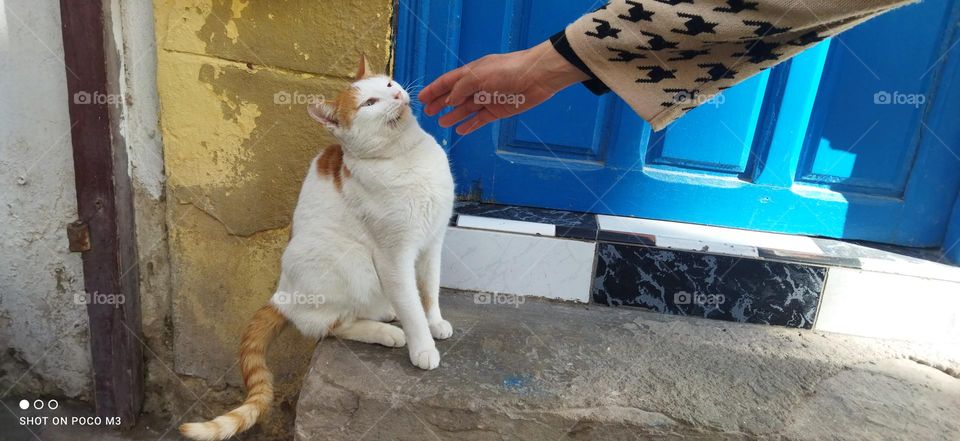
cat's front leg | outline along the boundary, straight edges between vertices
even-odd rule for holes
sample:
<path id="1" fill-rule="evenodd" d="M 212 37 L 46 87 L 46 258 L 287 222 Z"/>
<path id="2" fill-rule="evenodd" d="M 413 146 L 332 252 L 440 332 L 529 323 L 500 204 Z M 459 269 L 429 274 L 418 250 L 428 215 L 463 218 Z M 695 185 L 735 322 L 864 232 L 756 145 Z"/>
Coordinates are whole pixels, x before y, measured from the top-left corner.
<path id="1" fill-rule="evenodd" d="M 416 283 L 415 264 L 417 253 L 411 249 L 387 249 L 374 252 L 374 262 L 380 279 L 382 292 L 387 296 L 398 316 L 404 332 L 411 361 L 415 366 L 428 370 L 436 368 L 440 361 L 440 356 L 430 332 L 426 315 L 420 301 Z"/>
<path id="2" fill-rule="evenodd" d="M 417 285 L 422 306 L 425 312 L 431 333 L 435 339 L 446 339 L 452 336 L 453 332 L 452 325 L 441 316 L 439 305 L 440 275 L 441 252 L 445 229 L 443 229 L 428 247 L 421 252 L 417 260 L 416 268 L 417 276 Z"/>

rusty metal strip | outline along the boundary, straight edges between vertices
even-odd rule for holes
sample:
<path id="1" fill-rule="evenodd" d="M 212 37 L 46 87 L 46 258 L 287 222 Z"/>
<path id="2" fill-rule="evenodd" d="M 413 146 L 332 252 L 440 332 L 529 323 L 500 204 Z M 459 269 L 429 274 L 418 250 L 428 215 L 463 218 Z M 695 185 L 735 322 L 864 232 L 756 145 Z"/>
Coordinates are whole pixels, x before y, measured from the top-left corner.
<path id="1" fill-rule="evenodd" d="M 123 141 L 111 119 L 111 100 L 96 99 L 108 96 L 118 83 L 117 53 L 112 52 L 112 41 L 105 41 L 105 8 L 101 1 L 81 0 L 60 0 L 64 52 L 69 104 L 79 221 L 86 226 L 88 238 L 82 253 L 85 291 L 89 294 L 107 294 L 123 301 L 106 303 L 88 302 L 87 309 L 90 328 L 91 350 L 94 374 L 94 394 L 97 416 L 119 417 L 121 426 L 132 426 L 143 403 L 143 349 L 140 343 L 140 309 L 132 191 Z"/>

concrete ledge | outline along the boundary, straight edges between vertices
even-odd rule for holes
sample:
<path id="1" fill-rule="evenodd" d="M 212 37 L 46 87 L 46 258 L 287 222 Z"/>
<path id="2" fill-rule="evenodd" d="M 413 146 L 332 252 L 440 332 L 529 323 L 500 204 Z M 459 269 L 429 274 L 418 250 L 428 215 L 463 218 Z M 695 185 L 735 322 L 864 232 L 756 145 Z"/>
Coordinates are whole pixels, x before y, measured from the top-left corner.
<path id="1" fill-rule="evenodd" d="M 455 325 L 455 337 L 438 344 L 443 357 L 440 368 L 426 373 L 411 366 L 405 350 L 334 340 L 320 342 L 304 381 L 297 410 L 296 440 L 358 440 L 480 440 L 645 439 L 649 437 L 707 439 L 771 437 L 794 439 L 957 438 L 960 434 L 960 381 L 954 377 L 960 364 L 957 348 L 912 345 L 790 329 L 675 317 L 631 309 L 548 303 L 530 299 L 519 305 L 474 304 L 472 294 L 447 293 L 442 296 L 445 316 Z"/>

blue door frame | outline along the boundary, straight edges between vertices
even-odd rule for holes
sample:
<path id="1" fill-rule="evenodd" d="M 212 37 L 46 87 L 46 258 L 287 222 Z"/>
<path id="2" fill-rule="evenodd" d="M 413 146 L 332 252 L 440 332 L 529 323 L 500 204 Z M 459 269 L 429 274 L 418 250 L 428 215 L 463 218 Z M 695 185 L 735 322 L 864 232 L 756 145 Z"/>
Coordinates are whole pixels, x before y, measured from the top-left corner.
<path id="1" fill-rule="evenodd" d="M 960 155 L 960 83 L 960 52 L 957 28 L 960 0 L 929 0 L 882 16 L 836 39 L 825 41 L 797 57 L 726 91 L 720 98 L 695 110 L 661 132 L 652 132 L 617 96 L 594 97 L 581 87 L 569 88 L 530 112 L 488 126 L 464 138 L 436 125 L 436 119 L 417 115 L 424 127 L 448 149 L 460 196 L 511 204 L 680 221 L 740 228 L 873 241 L 919 247 L 941 246 L 955 261 L 960 260 Z M 488 53 L 512 51 L 532 46 L 594 6 L 595 1 L 505 0 L 400 0 L 397 5 L 396 78 L 402 82 L 429 82 L 442 73 Z"/>

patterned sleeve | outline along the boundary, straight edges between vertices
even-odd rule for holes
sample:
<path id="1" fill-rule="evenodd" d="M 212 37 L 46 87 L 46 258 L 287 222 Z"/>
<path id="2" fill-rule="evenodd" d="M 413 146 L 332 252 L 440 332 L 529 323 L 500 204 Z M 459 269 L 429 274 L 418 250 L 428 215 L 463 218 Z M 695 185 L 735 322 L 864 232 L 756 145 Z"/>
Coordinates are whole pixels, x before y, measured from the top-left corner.
<path id="1" fill-rule="evenodd" d="M 596 94 L 612 89 L 657 131 L 716 94 L 762 71 L 788 59 L 816 43 L 899 6 L 911 3 L 915 0 L 613 0 L 603 7 L 582 17 L 551 38 L 554 48 L 569 61 L 592 77 L 584 84 Z"/>

